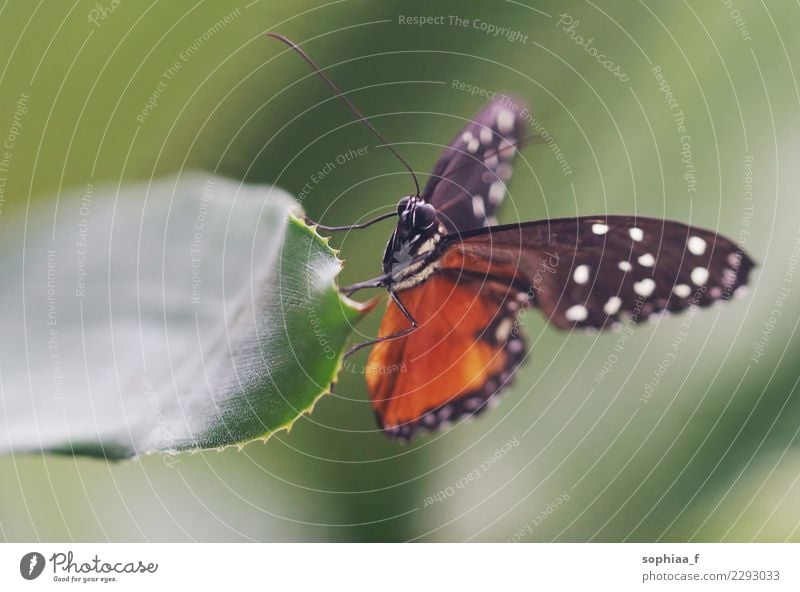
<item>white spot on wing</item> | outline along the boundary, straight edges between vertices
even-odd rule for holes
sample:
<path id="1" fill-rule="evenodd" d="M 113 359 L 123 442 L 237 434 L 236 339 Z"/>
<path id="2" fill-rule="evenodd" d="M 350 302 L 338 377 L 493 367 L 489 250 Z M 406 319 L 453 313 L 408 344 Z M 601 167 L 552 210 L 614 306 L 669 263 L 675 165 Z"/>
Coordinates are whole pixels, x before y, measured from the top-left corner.
<path id="1" fill-rule="evenodd" d="M 643 230 L 637 227 L 633 227 L 629 229 L 629 234 L 630 238 L 634 241 L 639 242 L 643 240 Z"/>
<path id="2" fill-rule="evenodd" d="M 514 339 L 508 343 L 507 348 L 510 353 L 515 354 L 520 353 L 523 349 L 523 342 L 519 339 Z"/>
<path id="3" fill-rule="evenodd" d="M 505 342 L 509 336 L 513 327 L 513 322 L 511 318 L 504 318 L 498 325 L 495 332 L 495 336 L 498 342 Z"/>
<path id="4" fill-rule="evenodd" d="M 586 307 L 582 305 L 575 305 L 566 310 L 565 314 L 566 318 L 571 321 L 575 322 L 579 322 L 585 320 L 588 316 L 588 311 Z"/>
<path id="5" fill-rule="evenodd" d="M 653 255 L 649 253 L 644 253 L 646 254 L 641 255 L 638 259 L 639 264 L 645 267 L 652 267 L 655 262 Z"/>
<path id="6" fill-rule="evenodd" d="M 513 173 L 513 166 L 507 163 L 503 163 L 497 166 L 496 173 L 499 178 L 504 181 L 509 181 Z M 488 165 L 488 158 L 487 163 Z"/>
<path id="7" fill-rule="evenodd" d="M 498 154 L 501 159 L 506 160 L 510 160 L 514 157 L 515 153 L 515 144 L 511 142 L 506 139 L 502 139 L 498 147 Z"/>
<path id="8" fill-rule="evenodd" d="M 632 264 L 627 261 L 620 261 L 618 264 L 618 268 L 624 272 L 628 272 L 632 270 Z"/>
<path id="9" fill-rule="evenodd" d="M 514 123 L 514 117 L 512 112 L 508 109 L 502 109 L 497 116 L 497 124 L 498 128 L 501 133 L 506 134 L 510 133 L 513 129 Z"/>
<path id="10" fill-rule="evenodd" d="M 611 296 L 604 306 L 603 310 L 605 314 L 609 315 L 613 315 L 617 313 L 621 306 L 622 302 L 621 298 L 615 296 Z"/>
<path id="11" fill-rule="evenodd" d="M 472 198 L 472 206 L 473 212 L 476 217 L 481 218 L 485 216 L 485 209 L 482 197 L 479 195 L 474 195 Z"/>
<path id="12" fill-rule="evenodd" d="M 493 136 L 492 131 L 488 128 L 481 128 L 479 135 L 481 143 L 487 145 L 491 143 Z"/>
<path id="13" fill-rule="evenodd" d="M 467 151 L 473 154 L 476 153 L 480 145 L 479 141 L 477 138 L 473 138 L 468 142 L 467 147 Z"/>
<path id="14" fill-rule="evenodd" d="M 704 285 L 708 279 L 709 273 L 707 269 L 703 267 L 695 267 L 692 271 L 690 276 L 693 283 L 697 285 Z"/>
<path id="15" fill-rule="evenodd" d="M 687 298 L 691 293 L 691 288 L 686 284 L 679 284 L 673 287 L 673 292 L 680 298 Z"/>
<path id="16" fill-rule="evenodd" d="M 596 223 L 592 225 L 592 232 L 597 235 L 603 235 L 608 232 L 609 228 L 606 224 Z"/>
<path id="17" fill-rule="evenodd" d="M 488 199 L 491 204 L 496 206 L 500 204 L 503 200 L 505 193 L 505 187 L 502 181 L 494 181 L 490 186 L 488 193 Z"/>
<path id="18" fill-rule="evenodd" d="M 467 131 L 466 131 L 461 135 L 462 140 L 464 143 L 468 143 L 473 140 L 473 136 L 471 132 Z"/>
<path id="19" fill-rule="evenodd" d="M 689 251 L 694 255 L 698 256 L 704 254 L 707 244 L 705 240 L 697 236 L 691 236 L 687 242 L 687 246 Z"/>
<path id="20" fill-rule="evenodd" d="M 480 406 L 482 402 L 480 398 L 476 397 L 472 397 L 466 400 L 465 400 L 463 404 L 466 409 L 472 411 L 476 410 Z"/>
<path id="21" fill-rule="evenodd" d="M 576 267 L 573 276 L 574 281 L 579 284 L 585 284 L 589 280 L 590 272 L 588 265 L 583 264 Z"/>
<path id="22" fill-rule="evenodd" d="M 656 286 L 655 281 L 650 278 L 646 278 L 634 284 L 634 291 L 639 295 L 643 297 L 649 297 L 654 291 Z"/>
<path id="23" fill-rule="evenodd" d="M 733 269 L 724 268 L 722 275 L 722 282 L 724 286 L 728 288 L 732 287 L 735 283 L 737 278 L 737 274 Z"/>

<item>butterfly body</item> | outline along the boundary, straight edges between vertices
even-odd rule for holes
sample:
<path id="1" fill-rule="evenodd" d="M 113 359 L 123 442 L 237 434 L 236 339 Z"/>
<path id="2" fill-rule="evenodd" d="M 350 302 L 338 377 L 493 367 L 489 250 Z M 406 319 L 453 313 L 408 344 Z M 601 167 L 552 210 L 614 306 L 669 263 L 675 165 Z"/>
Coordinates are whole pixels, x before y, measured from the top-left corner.
<path id="1" fill-rule="evenodd" d="M 429 204 L 413 196 L 407 196 L 400 200 L 397 208 L 398 224 L 388 240 L 383 259 L 383 270 L 388 279 L 387 286 L 397 291 L 411 288 L 427 279 L 435 270 L 438 254 L 437 249 L 442 237 L 447 232 L 439 221 L 435 209 Z"/>

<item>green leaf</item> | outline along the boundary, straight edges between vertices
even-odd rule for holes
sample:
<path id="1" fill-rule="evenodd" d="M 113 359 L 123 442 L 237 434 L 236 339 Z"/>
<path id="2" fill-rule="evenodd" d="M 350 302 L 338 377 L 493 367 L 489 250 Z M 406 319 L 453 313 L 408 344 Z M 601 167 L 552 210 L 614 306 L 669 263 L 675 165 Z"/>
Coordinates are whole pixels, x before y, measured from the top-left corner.
<path id="1" fill-rule="evenodd" d="M 47 451 L 118 458 L 156 452 L 172 452 L 240 444 L 288 428 L 302 414 L 309 411 L 337 376 L 342 350 L 354 324 L 368 308 L 342 297 L 333 283 L 342 266 L 328 243 L 291 213 L 298 205 L 288 194 L 274 187 L 245 185 L 202 173 L 184 175 L 125 188 L 88 186 L 80 193 L 61 196 L 47 207 L 29 211 L 25 220 L 4 219 L 0 241 L 3 251 L 0 320 L 3 330 L 0 352 L 0 452 Z"/>

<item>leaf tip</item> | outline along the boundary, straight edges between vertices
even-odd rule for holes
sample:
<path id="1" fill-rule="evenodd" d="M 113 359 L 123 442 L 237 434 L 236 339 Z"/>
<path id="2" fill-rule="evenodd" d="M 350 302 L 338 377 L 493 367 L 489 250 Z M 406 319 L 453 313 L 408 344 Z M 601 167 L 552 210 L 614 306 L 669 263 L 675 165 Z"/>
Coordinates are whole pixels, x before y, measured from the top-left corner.
<path id="1" fill-rule="evenodd" d="M 305 220 L 305 212 L 301 205 L 295 202 L 290 207 L 288 211 L 290 218 L 294 218 L 300 220 Z"/>

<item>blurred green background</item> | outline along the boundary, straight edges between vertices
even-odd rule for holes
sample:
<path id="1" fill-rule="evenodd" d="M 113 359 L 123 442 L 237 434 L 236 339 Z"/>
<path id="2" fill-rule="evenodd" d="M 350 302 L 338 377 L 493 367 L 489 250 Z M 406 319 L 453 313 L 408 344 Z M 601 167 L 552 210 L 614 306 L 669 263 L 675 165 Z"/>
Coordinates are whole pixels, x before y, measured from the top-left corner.
<path id="1" fill-rule="evenodd" d="M 89 182 L 123 183 L 196 167 L 247 181 L 275 183 L 297 196 L 311 183 L 303 204 L 309 216 L 331 224 L 351 222 L 385 210 L 413 189 L 407 174 L 292 53 L 261 34 L 273 29 L 301 42 L 422 175 L 431 169 L 437 153 L 485 100 L 454 88 L 454 81 L 524 96 L 544 129 L 554 136 L 572 171 L 566 176 L 547 144 L 526 147 L 501 216 L 502 222 L 609 212 L 671 217 L 716 230 L 741 241 L 759 265 L 746 298 L 687 317 L 674 316 L 640 327 L 620 345 L 620 334 L 564 334 L 547 327 L 537 313 L 524 319 L 532 351 L 515 384 L 498 407 L 477 420 L 402 448 L 376 432 L 358 359 L 342 375 L 338 389 L 288 433 L 236 450 L 114 463 L 54 456 L 22 455 L 0 458 L 0 538 L 9 541 L 465 541 L 685 541 L 800 541 L 800 471 L 797 321 L 800 315 L 797 257 L 800 221 L 800 93 L 798 86 L 800 7 L 792 2 L 561 2 L 233 1 L 119 2 L 40 2 L 9 0 L 0 9 L 0 139 L 16 127 L 0 208 L 1 224 L 20 219 L 27 206 Z M 334 239 L 347 262 L 342 283 L 376 275 L 390 223 Z M 366 146 L 368 151 L 315 182 L 311 176 L 340 154 Z M 681 152 L 681 135 L 689 135 L 697 190 L 691 193 Z M 607 71 L 577 37 L 620 66 L 626 81 Z M 444 16 L 444 25 L 400 25 L 399 16 Z M 519 31 L 526 39 L 513 41 L 481 29 L 480 22 Z M 652 69 L 659 65 L 679 108 L 670 109 Z M 658 369 L 683 331 L 689 333 L 663 372 Z M 376 333 L 379 314 L 358 326 L 365 336 Z M 686 133 L 676 130 L 675 111 L 685 114 Z M 450 25 L 450 15 L 469 20 L 467 28 Z M 645 387 L 657 379 L 651 398 L 641 401 Z M 12 124 L 21 97 L 28 110 Z M 155 105 L 138 121 L 156 90 Z"/>

